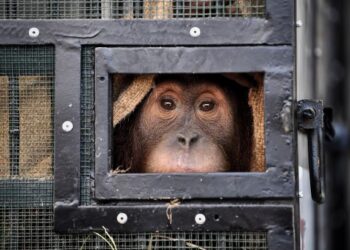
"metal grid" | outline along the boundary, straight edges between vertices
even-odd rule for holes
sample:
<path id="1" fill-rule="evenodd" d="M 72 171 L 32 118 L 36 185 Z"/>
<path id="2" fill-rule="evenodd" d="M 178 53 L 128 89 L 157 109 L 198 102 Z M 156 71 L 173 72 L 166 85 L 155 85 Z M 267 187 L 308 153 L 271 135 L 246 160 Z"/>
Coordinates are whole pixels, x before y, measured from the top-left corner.
<path id="1" fill-rule="evenodd" d="M 33 0 L 29 1 L 25 0 L 10 1 L 0 0 L 0 19 L 81 19 L 96 19 L 101 18 L 101 5 L 100 1 L 96 0 Z"/>
<path id="2" fill-rule="evenodd" d="M 82 73 L 81 80 L 82 78 L 81 89 L 81 152 L 80 156 L 81 162 L 81 184 L 80 201 L 81 205 L 91 205 L 90 190 L 91 183 L 90 181 L 91 173 L 94 169 L 94 157 L 95 153 L 94 146 L 94 81 L 94 62 L 95 60 L 94 47 L 90 46 L 84 46 L 82 49 L 82 61 L 81 65 Z"/>
<path id="3" fill-rule="evenodd" d="M 161 19 L 184 18 L 200 18 L 223 17 L 259 17 L 263 18 L 265 15 L 265 0 L 164 0 L 65 0 L 37 0 L 27 1 L 23 0 L 13 1 L 6 1 L 2 0 L 0 3 L 0 19 Z"/>
<path id="4" fill-rule="evenodd" d="M 13 46 L 8 46 L 0 48 L 0 76 L 1 94 L 0 113 L 1 119 L 0 124 L 1 128 L 0 143 L 0 177 L 13 176 L 28 178 L 48 177 L 52 177 L 53 129 L 53 111 L 54 52 L 53 47 L 23 46 L 19 47 Z"/>
<path id="5" fill-rule="evenodd" d="M 0 249 L 24 249 L 28 250 L 37 249 L 63 249 L 68 250 L 72 249 L 91 250 L 95 249 L 108 250 L 112 249 L 107 242 L 94 234 L 68 235 L 61 235 L 55 234 L 52 230 L 53 213 L 51 208 L 34 208 L 18 209 L 20 208 L 4 209 L 0 208 Z M 227 249 L 234 250 L 266 250 L 267 246 L 266 233 L 252 233 L 242 232 L 236 233 L 214 232 L 199 232 L 193 233 L 173 232 L 171 233 L 130 233 L 112 234 L 111 236 L 118 250 L 138 250 L 142 249 L 163 250 L 180 249 L 223 250 Z"/>

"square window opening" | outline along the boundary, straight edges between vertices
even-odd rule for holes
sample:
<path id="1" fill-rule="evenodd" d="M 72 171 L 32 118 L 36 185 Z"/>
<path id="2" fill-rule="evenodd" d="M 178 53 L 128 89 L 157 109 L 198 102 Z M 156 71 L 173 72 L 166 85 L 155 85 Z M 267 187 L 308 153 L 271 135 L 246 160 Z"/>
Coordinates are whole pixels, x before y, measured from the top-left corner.
<path id="1" fill-rule="evenodd" d="M 111 167 L 112 174 L 137 173 L 201 173 L 224 172 L 262 172 L 266 170 L 265 163 L 264 94 L 263 73 L 225 73 L 223 74 L 113 74 L 111 78 L 111 100 L 112 144 L 111 142 L 112 162 Z"/>

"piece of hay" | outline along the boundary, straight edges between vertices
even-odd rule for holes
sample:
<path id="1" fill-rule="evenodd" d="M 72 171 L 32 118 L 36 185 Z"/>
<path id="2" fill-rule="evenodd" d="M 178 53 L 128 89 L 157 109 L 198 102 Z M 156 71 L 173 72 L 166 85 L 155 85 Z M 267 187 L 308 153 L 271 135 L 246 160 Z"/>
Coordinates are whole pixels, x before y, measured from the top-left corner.
<path id="1" fill-rule="evenodd" d="M 251 154 L 252 154 L 251 158 L 250 169 L 251 172 L 262 172 L 266 170 L 265 163 L 265 140 L 264 117 L 264 95 L 263 74 L 255 74 L 254 76 L 258 84 L 254 87 L 250 88 L 249 93 L 249 99 L 248 103 L 252 110 L 253 122 L 253 136 L 252 141 L 253 139 Z"/>
<path id="2" fill-rule="evenodd" d="M 166 214 L 167 218 L 169 222 L 169 224 L 172 224 L 173 218 L 172 213 L 172 209 L 179 206 L 181 203 L 182 202 L 178 199 L 173 199 L 175 200 L 171 200 L 169 203 L 165 204 L 167 205 Z"/>
<path id="3" fill-rule="evenodd" d="M 123 168 L 123 166 L 118 166 L 116 169 L 112 170 L 111 174 L 113 175 L 117 175 L 122 173 L 126 173 L 130 171 L 131 169 L 131 167 L 129 167 L 126 169 Z"/>
<path id="4" fill-rule="evenodd" d="M 136 107 L 144 98 L 149 92 L 153 86 L 154 82 L 155 75 L 151 74 L 146 74 L 144 75 L 140 75 L 135 77 L 134 79 L 128 86 L 125 90 L 123 90 L 119 96 L 113 104 L 113 127 L 114 127 L 136 108 Z M 121 87 L 116 87 L 123 84 L 123 82 L 115 82 L 115 88 L 123 88 Z M 118 77 L 114 80 L 118 81 Z M 122 79 L 124 78 L 119 78 Z"/>
<path id="5" fill-rule="evenodd" d="M 10 155 L 9 140 L 9 93 L 8 95 L 9 89 L 9 80 L 7 76 L 1 76 L 0 79 L 0 177 L 8 177 L 10 174 L 10 160 L 9 153 Z"/>
<path id="6" fill-rule="evenodd" d="M 144 14 L 144 19 L 168 19 L 172 18 L 173 11 L 172 10 L 172 1 L 168 0 L 144 0 L 143 4 Z"/>
<path id="7" fill-rule="evenodd" d="M 53 154 L 53 135 L 52 112 L 52 95 L 51 91 L 52 79 L 40 76 L 21 76 L 19 79 L 19 102 L 20 124 L 20 146 L 19 150 L 20 164 L 20 177 L 51 177 L 53 172 L 52 156 Z"/>

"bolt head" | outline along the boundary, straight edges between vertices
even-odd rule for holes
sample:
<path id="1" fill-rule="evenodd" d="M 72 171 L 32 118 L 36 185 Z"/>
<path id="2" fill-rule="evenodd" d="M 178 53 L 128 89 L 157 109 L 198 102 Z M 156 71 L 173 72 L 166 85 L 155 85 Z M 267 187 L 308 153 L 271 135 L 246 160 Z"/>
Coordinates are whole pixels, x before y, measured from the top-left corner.
<path id="1" fill-rule="evenodd" d="M 201 225 L 205 223 L 206 219 L 205 215 L 200 213 L 196 215 L 195 218 L 195 222 L 199 225 Z"/>
<path id="2" fill-rule="evenodd" d="M 127 214 L 126 214 L 122 212 L 118 214 L 117 217 L 117 222 L 120 224 L 125 224 L 127 222 L 128 218 Z"/>
<path id="3" fill-rule="evenodd" d="M 73 123 L 70 121 L 66 121 L 62 124 L 62 128 L 64 130 L 62 131 L 69 132 L 73 129 Z"/>
<path id="4" fill-rule="evenodd" d="M 190 30 L 190 35 L 193 37 L 199 37 L 201 33 L 201 32 L 200 28 L 196 27 L 192 27 Z"/>
<path id="5" fill-rule="evenodd" d="M 316 111 L 312 108 L 308 108 L 308 109 L 303 110 L 302 115 L 303 119 L 308 120 L 314 119 L 316 115 Z"/>
<path id="6" fill-rule="evenodd" d="M 296 23 L 296 27 L 302 27 L 303 25 L 303 24 L 301 20 L 297 20 Z"/>
<path id="7" fill-rule="evenodd" d="M 40 32 L 38 28 L 34 27 L 33 27 L 29 29 L 28 33 L 31 38 L 35 38 L 39 36 Z"/>

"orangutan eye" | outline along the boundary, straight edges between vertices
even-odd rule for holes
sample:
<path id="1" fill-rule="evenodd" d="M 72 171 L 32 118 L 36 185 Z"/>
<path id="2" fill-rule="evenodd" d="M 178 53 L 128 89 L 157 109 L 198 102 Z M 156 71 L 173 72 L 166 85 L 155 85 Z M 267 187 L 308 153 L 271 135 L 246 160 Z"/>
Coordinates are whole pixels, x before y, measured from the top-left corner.
<path id="1" fill-rule="evenodd" d="M 170 98 L 162 98 L 160 102 L 161 107 L 166 110 L 174 110 L 176 108 L 176 104 L 175 104 L 174 100 L 173 100 Z"/>
<path id="2" fill-rule="evenodd" d="M 207 112 L 213 110 L 215 106 L 215 103 L 212 101 L 204 101 L 200 103 L 199 108 L 202 111 Z"/>

